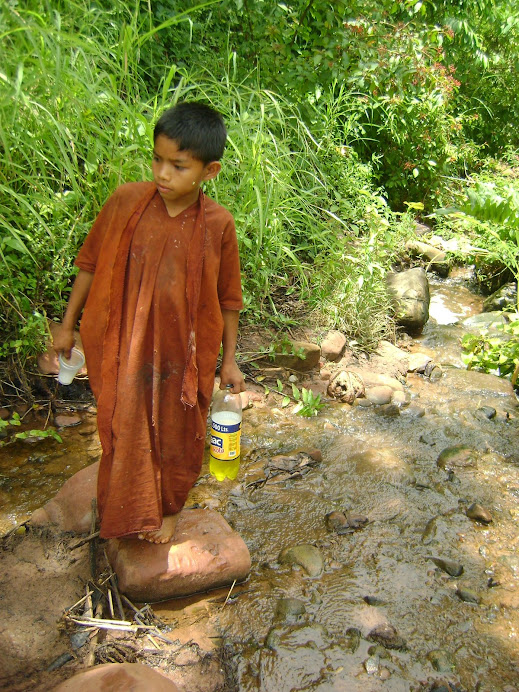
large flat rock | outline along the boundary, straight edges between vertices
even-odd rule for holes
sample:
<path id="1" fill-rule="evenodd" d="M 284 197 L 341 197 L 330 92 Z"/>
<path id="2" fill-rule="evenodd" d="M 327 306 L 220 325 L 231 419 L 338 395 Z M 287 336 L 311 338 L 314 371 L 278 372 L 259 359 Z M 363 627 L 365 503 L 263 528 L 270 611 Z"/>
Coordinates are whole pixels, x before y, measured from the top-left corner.
<path id="1" fill-rule="evenodd" d="M 160 673 L 143 664 L 135 663 L 110 663 L 93 667 L 76 675 L 54 688 L 53 692 L 103 692 L 121 692 L 125 691 L 138 692 L 179 692 L 179 688 L 170 680 Z"/>
<path id="2" fill-rule="evenodd" d="M 90 531 L 92 519 L 92 501 L 96 496 L 99 463 L 97 462 L 82 469 L 67 480 L 57 494 L 41 508 L 34 511 L 29 522 L 34 526 L 54 526 L 60 530 L 66 532 L 84 533 Z"/>
<path id="3" fill-rule="evenodd" d="M 109 540 L 106 547 L 109 561 L 117 576 L 120 590 L 133 600 L 139 602 L 154 602 L 205 591 L 243 581 L 250 571 L 251 563 L 249 551 L 243 540 L 229 525 L 221 515 L 210 509 L 185 509 L 180 512 L 174 540 L 165 544 L 156 544 L 130 537 Z"/>

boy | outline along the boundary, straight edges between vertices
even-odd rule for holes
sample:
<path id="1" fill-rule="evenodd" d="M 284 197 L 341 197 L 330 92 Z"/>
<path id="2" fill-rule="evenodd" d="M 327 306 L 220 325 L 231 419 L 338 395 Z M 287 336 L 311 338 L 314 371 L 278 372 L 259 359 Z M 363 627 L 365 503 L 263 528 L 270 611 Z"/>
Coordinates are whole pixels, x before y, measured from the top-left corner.
<path id="1" fill-rule="evenodd" d="M 54 337 L 54 349 L 67 355 L 74 343 L 73 330 L 84 306 L 80 329 L 86 357 L 91 387 L 97 401 L 98 427 L 102 448 L 97 490 L 101 537 L 108 538 L 134 534 L 153 543 L 165 543 L 173 539 L 177 516 L 200 472 L 205 442 L 207 413 L 212 395 L 217 358 L 222 343 L 221 387 L 232 383 L 235 392 L 244 391 L 244 380 L 235 359 L 239 312 L 242 302 L 238 248 L 233 218 L 229 212 L 204 195 L 200 184 L 218 176 L 227 134 L 220 113 L 201 103 L 185 101 L 166 111 L 154 126 L 153 183 L 128 183 L 118 188 L 101 210 L 75 262 L 79 268 L 61 328 Z"/>

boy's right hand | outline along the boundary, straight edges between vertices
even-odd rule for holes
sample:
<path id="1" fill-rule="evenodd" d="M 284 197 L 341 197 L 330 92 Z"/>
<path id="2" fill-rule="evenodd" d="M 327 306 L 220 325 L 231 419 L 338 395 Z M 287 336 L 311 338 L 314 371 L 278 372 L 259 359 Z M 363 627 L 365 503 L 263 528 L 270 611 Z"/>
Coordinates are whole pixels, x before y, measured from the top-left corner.
<path id="1" fill-rule="evenodd" d="M 62 353 L 66 359 L 70 358 L 71 351 L 75 343 L 74 329 L 71 329 L 61 324 L 56 327 L 53 331 L 53 347 L 57 354 Z"/>

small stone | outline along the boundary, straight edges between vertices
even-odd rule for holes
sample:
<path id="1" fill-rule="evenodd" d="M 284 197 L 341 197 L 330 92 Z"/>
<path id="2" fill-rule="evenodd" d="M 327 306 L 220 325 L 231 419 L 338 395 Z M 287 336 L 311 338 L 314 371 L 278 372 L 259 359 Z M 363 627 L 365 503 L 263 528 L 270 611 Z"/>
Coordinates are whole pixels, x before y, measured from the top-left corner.
<path id="1" fill-rule="evenodd" d="M 415 404 L 411 404 L 406 408 L 401 411 L 401 415 L 405 415 L 406 417 L 413 418 L 422 418 L 425 414 L 425 409 L 422 407 Z"/>
<path id="2" fill-rule="evenodd" d="M 275 613 L 276 617 L 280 619 L 293 621 L 298 619 L 307 612 L 304 604 L 301 600 L 293 598 L 280 598 L 277 603 Z"/>
<path id="3" fill-rule="evenodd" d="M 0 419 L 3 420 L 7 420 L 10 416 L 11 415 L 9 409 L 5 408 L 6 407 L 1 407 L 0 410 Z"/>
<path id="4" fill-rule="evenodd" d="M 453 659 L 451 655 L 444 650 L 438 649 L 436 650 L 430 651 L 427 655 L 428 660 L 430 661 L 434 669 L 439 672 L 443 673 L 452 672 L 455 667 Z"/>
<path id="5" fill-rule="evenodd" d="M 458 468 L 470 467 L 476 465 L 477 453 L 473 448 L 463 445 L 459 445 L 443 449 L 437 459 L 437 466 L 446 470 L 446 471 Z"/>
<path id="6" fill-rule="evenodd" d="M 372 387 L 366 389 L 365 393 L 365 397 L 375 405 L 382 405 L 390 403 L 393 395 L 393 390 L 388 386 L 381 385 Z"/>
<path id="7" fill-rule="evenodd" d="M 489 511 L 482 506 L 476 503 L 472 503 L 467 509 L 466 514 L 469 518 L 475 521 L 486 525 L 490 523 L 494 520 L 493 519 Z"/>
<path id="8" fill-rule="evenodd" d="M 396 391 L 397 392 L 393 392 L 391 402 L 392 403 L 400 407 L 404 406 L 408 403 L 406 395 L 404 392 Z"/>
<path id="9" fill-rule="evenodd" d="M 54 422 L 57 427 L 62 428 L 69 427 L 73 427 L 78 425 L 82 423 L 82 418 L 77 414 L 60 414 L 54 417 Z"/>
<path id="10" fill-rule="evenodd" d="M 462 576 L 464 570 L 463 566 L 459 563 L 452 560 L 446 559 L 439 557 L 430 557 L 431 560 L 441 569 L 451 576 L 456 577 Z"/>
<path id="11" fill-rule="evenodd" d="M 351 653 L 355 653 L 360 645 L 361 635 L 361 630 L 352 627 L 347 629 L 345 633 L 345 643 L 341 644 L 341 648 L 350 651 Z"/>
<path id="12" fill-rule="evenodd" d="M 375 596 L 372 596 L 368 595 L 363 597 L 363 600 L 369 605 L 375 607 L 382 606 L 386 605 L 386 601 L 383 600 Z"/>
<path id="13" fill-rule="evenodd" d="M 463 601 L 468 603 L 472 603 L 478 605 L 481 603 L 481 596 L 474 591 L 467 588 L 459 587 L 456 591 L 456 595 Z"/>
<path id="14" fill-rule="evenodd" d="M 329 361 L 335 361 L 339 360 L 346 346 L 346 338 L 343 333 L 336 330 L 329 332 L 325 337 L 321 345 L 321 353 L 324 358 Z"/>
<path id="15" fill-rule="evenodd" d="M 423 373 L 427 365 L 432 361 L 431 357 L 423 353 L 413 353 L 409 355 L 408 368 L 409 372 L 416 372 Z"/>
<path id="16" fill-rule="evenodd" d="M 297 383 L 298 381 L 298 377 L 296 375 L 292 374 L 291 374 L 288 379 L 290 383 Z"/>
<path id="17" fill-rule="evenodd" d="M 374 641 L 389 649 L 394 649 L 398 650 L 406 648 L 406 641 L 398 634 L 396 629 L 390 623 L 383 623 L 371 630 L 367 637 L 368 641 Z"/>
<path id="18" fill-rule="evenodd" d="M 480 420 L 491 420 L 495 418 L 497 414 L 497 412 L 495 408 L 488 406 L 483 406 L 479 408 L 475 412 L 474 416 Z"/>
<path id="19" fill-rule="evenodd" d="M 382 416 L 389 417 L 398 417 L 400 414 L 400 410 L 399 406 L 389 403 L 380 405 L 375 408 L 375 413 Z"/>
<path id="20" fill-rule="evenodd" d="M 324 564 L 322 556 L 320 552 L 315 546 L 308 544 L 303 544 L 291 547 L 282 550 L 278 558 L 280 563 L 284 563 L 301 566 L 307 573 L 311 577 L 319 576 L 323 570 Z"/>

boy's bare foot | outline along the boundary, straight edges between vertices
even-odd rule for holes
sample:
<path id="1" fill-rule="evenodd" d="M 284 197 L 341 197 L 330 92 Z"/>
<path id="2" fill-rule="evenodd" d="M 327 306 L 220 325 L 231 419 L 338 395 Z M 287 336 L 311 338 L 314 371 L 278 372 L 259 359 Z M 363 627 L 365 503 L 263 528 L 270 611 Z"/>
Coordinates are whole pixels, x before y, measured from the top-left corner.
<path id="1" fill-rule="evenodd" d="M 178 518 L 178 514 L 171 515 L 163 517 L 163 522 L 161 528 L 155 531 L 145 532 L 138 534 L 138 538 L 152 543 L 159 544 L 168 543 L 173 539 Z"/>

